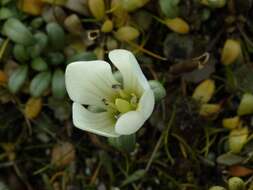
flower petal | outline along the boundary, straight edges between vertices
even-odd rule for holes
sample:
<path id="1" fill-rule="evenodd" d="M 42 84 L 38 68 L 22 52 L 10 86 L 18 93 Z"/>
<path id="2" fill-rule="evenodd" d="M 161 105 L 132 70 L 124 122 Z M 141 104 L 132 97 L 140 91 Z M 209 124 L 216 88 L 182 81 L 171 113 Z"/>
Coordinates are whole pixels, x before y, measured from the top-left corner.
<path id="1" fill-rule="evenodd" d="M 154 108 L 155 100 L 153 92 L 151 89 L 149 89 L 144 91 L 143 95 L 142 95 L 138 105 L 138 109 L 135 111 L 131 111 L 124 114 L 120 117 L 119 118 L 116 123 L 115 128 L 116 133 L 123 135 L 128 135 L 136 132 L 144 123 L 150 116 L 152 113 Z"/>
<path id="2" fill-rule="evenodd" d="M 147 80 L 142 71 L 134 55 L 129 51 L 121 49 L 115 49 L 117 50 L 110 51 L 109 54 L 109 58 L 121 73 L 123 77 L 124 89 L 131 92 L 137 92 L 139 96 L 141 94 L 143 90 L 150 88 L 150 87 Z"/>
<path id="3" fill-rule="evenodd" d="M 120 135 L 116 133 L 114 129 L 115 121 L 110 113 L 106 112 L 98 113 L 93 113 L 89 111 L 80 104 L 77 103 L 73 103 L 73 122 L 76 127 L 83 130 L 100 135 L 107 137 L 119 137 Z"/>
<path id="4" fill-rule="evenodd" d="M 135 133 L 140 127 L 144 124 L 145 120 L 142 115 L 141 112 L 135 111 L 131 111 L 124 114 L 118 119 L 116 123 L 115 128 L 116 133 L 120 134 L 121 135 L 127 135 Z"/>
<path id="5" fill-rule="evenodd" d="M 67 92 L 72 100 L 81 104 L 89 105 L 93 105 L 101 107 L 105 107 L 104 102 L 103 104 L 103 99 L 111 100 L 117 93 L 112 89 L 112 84 L 119 84 L 113 77 L 110 65 L 104 61 L 81 61 L 79 62 L 75 62 L 68 65 L 66 69 L 65 79 Z"/>
<path id="6" fill-rule="evenodd" d="M 143 116 L 143 117 L 145 120 L 149 118 L 153 111 L 155 103 L 155 99 L 153 91 L 150 89 L 147 90 L 146 89 L 141 97 L 139 102 L 137 111 L 141 112 Z"/>

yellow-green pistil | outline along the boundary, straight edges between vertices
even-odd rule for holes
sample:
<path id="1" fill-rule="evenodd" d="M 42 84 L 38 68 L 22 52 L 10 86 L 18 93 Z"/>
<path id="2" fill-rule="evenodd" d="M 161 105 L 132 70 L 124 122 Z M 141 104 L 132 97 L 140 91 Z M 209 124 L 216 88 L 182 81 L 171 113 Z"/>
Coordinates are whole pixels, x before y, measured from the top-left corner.
<path id="1" fill-rule="evenodd" d="M 121 85 L 113 85 L 112 88 L 119 93 L 117 95 L 112 101 L 109 101 L 105 99 L 103 99 L 103 101 L 105 104 L 107 108 L 107 111 L 112 113 L 113 114 L 115 118 L 117 118 L 122 114 L 126 113 L 132 110 L 136 110 L 138 105 L 138 100 L 139 100 L 135 93 L 129 93 L 123 90 Z"/>

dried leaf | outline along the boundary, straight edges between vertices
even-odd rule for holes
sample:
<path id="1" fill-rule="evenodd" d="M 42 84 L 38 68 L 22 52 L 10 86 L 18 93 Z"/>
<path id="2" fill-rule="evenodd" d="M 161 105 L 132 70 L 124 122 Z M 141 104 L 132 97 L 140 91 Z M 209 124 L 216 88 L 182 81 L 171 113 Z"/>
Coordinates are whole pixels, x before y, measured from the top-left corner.
<path id="1" fill-rule="evenodd" d="M 21 10 L 24 11 L 26 13 L 33 15 L 40 15 L 42 12 L 44 4 L 42 1 L 43 0 L 24 0 L 22 1 Z"/>
<path id="2" fill-rule="evenodd" d="M 74 145 L 69 142 L 64 142 L 57 144 L 53 147 L 52 152 L 52 154 L 51 163 L 57 166 L 58 167 L 63 167 L 67 165 L 68 165 L 75 160 L 76 156 L 75 149 Z"/>
<path id="3" fill-rule="evenodd" d="M 8 76 L 6 75 L 4 71 L 0 70 L 0 86 L 5 85 L 6 84 L 8 80 Z"/>
<path id="4" fill-rule="evenodd" d="M 233 165 L 235 166 L 230 166 L 228 171 L 229 175 L 234 176 L 240 177 L 244 177 L 250 175 L 252 175 L 253 173 L 253 169 L 248 168 L 240 165 Z"/>
<path id="5" fill-rule="evenodd" d="M 190 27 L 188 23 L 181 18 L 177 17 L 176 18 L 170 19 L 169 18 L 164 21 L 164 22 L 168 28 L 169 28 L 173 31 L 180 34 L 185 34 L 189 33 Z"/>
<path id="6" fill-rule="evenodd" d="M 215 91 L 215 85 L 214 81 L 209 79 L 210 80 L 206 80 L 200 83 L 195 89 L 193 93 L 192 98 L 202 103 L 206 103 L 209 102 L 213 95 Z"/>
<path id="7" fill-rule="evenodd" d="M 237 113 L 239 116 L 244 115 L 252 114 L 253 112 L 253 94 L 249 93 L 245 93 L 242 97 L 240 104 L 238 108 Z"/>
<path id="8" fill-rule="evenodd" d="M 231 152 L 237 154 L 235 153 L 240 153 L 243 147 L 247 142 L 247 138 L 248 138 L 249 131 L 247 127 L 243 127 L 245 128 L 241 128 L 235 129 L 230 132 L 228 142 L 229 140 L 229 148 Z"/>
<path id="9" fill-rule="evenodd" d="M 33 119 L 37 117 L 41 111 L 42 107 L 42 99 L 40 98 L 29 98 L 25 105 L 25 108 L 24 113 L 26 118 L 29 119 Z"/>
<path id="10" fill-rule="evenodd" d="M 235 116 L 235 117 L 228 118 L 224 118 L 222 121 L 223 128 L 224 127 L 230 129 L 234 129 L 239 126 L 239 125 L 241 122 L 240 118 L 239 116 Z"/>
<path id="11" fill-rule="evenodd" d="M 222 52 L 221 61 L 224 65 L 228 65 L 233 63 L 240 55 L 241 53 L 241 47 L 239 42 L 235 40 L 231 39 L 227 39 L 224 45 Z"/>

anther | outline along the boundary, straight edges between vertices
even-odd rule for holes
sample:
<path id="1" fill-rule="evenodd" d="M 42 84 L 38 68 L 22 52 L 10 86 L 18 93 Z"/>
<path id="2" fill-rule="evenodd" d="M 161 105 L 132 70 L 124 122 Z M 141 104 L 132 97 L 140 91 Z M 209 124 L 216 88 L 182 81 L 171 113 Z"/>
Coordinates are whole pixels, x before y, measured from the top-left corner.
<path id="1" fill-rule="evenodd" d="M 122 85 L 120 84 L 113 84 L 112 87 L 114 89 L 123 89 Z"/>
<path id="2" fill-rule="evenodd" d="M 106 99 L 104 98 L 103 97 L 102 101 L 107 107 L 108 103 Z"/>

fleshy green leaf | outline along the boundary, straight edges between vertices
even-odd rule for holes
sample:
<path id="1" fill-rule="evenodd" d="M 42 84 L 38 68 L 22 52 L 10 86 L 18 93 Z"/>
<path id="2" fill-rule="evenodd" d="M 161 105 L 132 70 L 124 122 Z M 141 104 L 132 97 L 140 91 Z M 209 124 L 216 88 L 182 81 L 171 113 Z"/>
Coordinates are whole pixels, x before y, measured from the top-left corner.
<path id="1" fill-rule="evenodd" d="M 25 61 L 29 60 L 29 55 L 25 47 L 25 46 L 18 44 L 17 43 L 14 47 L 13 51 L 14 57 L 15 57 L 17 61 L 21 62 L 25 62 Z"/>
<path id="2" fill-rule="evenodd" d="M 64 73 L 61 69 L 57 69 L 53 74 L 52 81 L 52 92 L 54 97 L 58 99 L 63 99 L 65 97 L 66 93 L 65 82 L 65 78 Z"/>
<path id="3" fill-rule="evenodd" d="M 32 69 L 34 69 L 36 71 L 44 71 L 48 69 L 47 63 L 40 57 L 33 59 L 31 65 Z"/>
<path id="4" fill-rule="evenodd" d="M 34 58 L 38 57 L 42 52 L 44 50 L 48 43 L 48 37 L 45 33 L 39 32 L 35 34 L 34 37 L 36 40 L 36 44 L 33 46 L 29 47 L 29 52 L 31 57 Z"/>
<path id="5" fill-rule="evenodd" d="M 178 5 L 180 0 L 159 0 L 159 3 L 162 13 L 169 18 L 174 18 L 178 16 L 179 9 Z"/>
<path id="6" fill-rule="evenodd" d="M 49 42 L 51 47 L 56 50 L 59 50 L 64 48 L 65 38 L 65 34 L 63 29 L 59 24 L 55 23 L 52 22 L 52 23 L 47 24 L 46 28 L 47 34 L 48 32 Z"/>
<path id="7" fill-rule="evenodd" d="M 26 46 L 33 45 L 35 41 L 35 40 L 31 33 L 25 25 L 17 19 L 13 18 L 9 18 L 4 24 L 3 29 L 4 34 L 8 36 L 11 40 L 15 42 Z"/>
<path id="8" fill-rule="evenodd" d="M 75 55 L 71 57 L 67 60 L 67 64 L 75 61 L 87 61 L 96 60 L 97 58 L 95 53 L 93 52 L 84 52 L 76 54 Z"/>
<path id="9" fill-rule="evenodd" d="M 113 146 L 121 151 L 133 152 L 132 151 L 134 150 L 136 143 L 136 139 L 135 134 L 131 134 L 133 135 L 123 135 L 117 138 L 108 138 L 109 143 Z"/>
<path id="10" fill-rule="evenodd" d="M 244 190 L 246 189 L 246 185 L 245 183 L 241 178 L 237 177 L 232 177 L 228 180 L 228 184 L 229 190 Z"/>
<path id="11" fill-rule="evenodd" d="M 9 18 L 13 16 L 14 15 L 12 11 L 9 9 L 4 7 L 0 9 L 0 20 L 8 19 Z"/>
<path id="12" fill-rule="evenodd" d="M 244 159 L 244 158 L 238 155 L 237 155 L 230 153 L 226 153 L 221 155 L 217 158 L 217 163 L 222 164 L 227 166 L 231 166 L 236 164 L 240 164 Z"/>
<path id="13" fill-rule="evenodd" d="M 52 65 L 58 65 L 64 62 L 65 58 L 63 54 L 59 52 L 50 52 L 49 54 L 48 52 L 47 59 L 48 63 Z"/>
<path id="14" fill-rule="evenodd" d="M 166 96 L 166 91 L 165 89 L 159 81 L 154 80 L 150 80 L 149 83 L 150 86 L 153 92 L 155 97 L 155 101 L 157 102 L 159 101 Z"/>
<path id="15" fill-rule="evenodd" d="M 17 93 L 23 85 L 27 77 L 28 72 L 28 68 L 27 65 L 22 65 L 24 66 L 20 66 L 11 76 L 8 83 L 9 90 L 13 93 Z"/>
<path id="16" fill-rule="evenodd" d="M 28 66 L 26 65 L 22 65 L 24 66 L 20 66 L 10 77 L 8 84 L 9 90 L 13 93 L 14 93 L 18 92 L 23 85 L 27 77 L 28 73 Z"/>
<path id="17" fill-rule="evenodd" d="M 39 97 L 40 96 L 46 91 L 50 84 L 51 80 L 51 73 L 48 71 L 44 71 L 46 72 L 42 72 L 36 75 L 32 80 L 30 86 L 30 94 L 35 97 Z"/>

